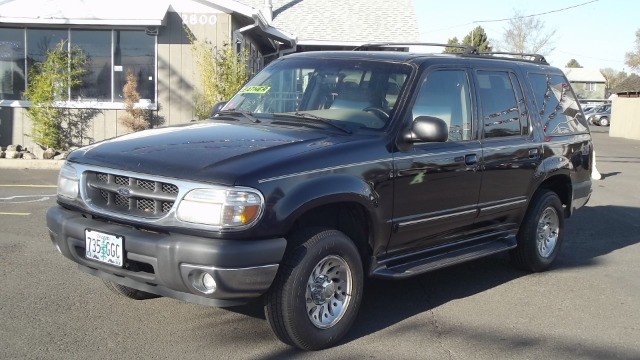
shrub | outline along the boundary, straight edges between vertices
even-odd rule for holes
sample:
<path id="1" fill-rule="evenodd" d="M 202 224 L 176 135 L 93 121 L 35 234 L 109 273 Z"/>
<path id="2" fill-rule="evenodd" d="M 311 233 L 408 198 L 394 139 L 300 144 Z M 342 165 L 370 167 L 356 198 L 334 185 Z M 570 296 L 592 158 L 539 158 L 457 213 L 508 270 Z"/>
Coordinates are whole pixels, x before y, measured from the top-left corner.
<path id="1" fill-rule="evenodd" d="M 245 50 L 237 54 L 229 42 L 227 42 L 219 49 L 213 45 L 210 41 L 197 39 L 189 30 L 185 28 L 188 38 L 191 43 L 191 48 L 194 59 L 196 69 L 198 74 L 199 86 L 194 95 L 194 102 L 195 114 L 198 119 L 202 120 L 210 117 L 210 112 L 213 105 L 219 101 L 228 100 L 244 85 L 248 79 L 248 75 L 246 67 L 248 56 Z"/>
<path id="2" fill-rule="evenodd" d="M 140 95 L 137 89 L 137 81 L 135 76 L 131 70 L 127 70 L 127 80 L 123 88 L 125 112 L 119 119 L 121 124 L 128 128 L 130 131 L 134 132 L 148 129 L 150 124 L 149 119 L 149 112 L 145 109 L 134 106 L 140 101 Z"/>
<path id="3" fill-rule="evenodd" d="M 85 140 L 89 139 L 86 134 L 90 117 L 82 109 L 72 109 L 65 107 L 63 101 L 68 100 L 68 91 L 82 85 L 82 77 L 86 72 L 86 66 L 89 60 L 78 46 L 67 50 L 67 44 L 64 40 L 51 49 L 47 50 L 44 62 L 33 64 L 29 69 L 29 78 L 24 97 L 32 103 L 26 111 L 32 122 L 31 136 L 34 142 L 46 148 L 67 150 L 70 146 L 79 145 Z"/>

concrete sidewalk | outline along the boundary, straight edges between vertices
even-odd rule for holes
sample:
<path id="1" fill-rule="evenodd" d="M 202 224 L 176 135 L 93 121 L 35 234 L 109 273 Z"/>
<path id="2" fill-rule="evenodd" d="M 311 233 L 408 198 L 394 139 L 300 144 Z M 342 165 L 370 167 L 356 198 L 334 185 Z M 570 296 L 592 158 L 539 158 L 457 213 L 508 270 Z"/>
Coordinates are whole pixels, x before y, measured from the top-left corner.
<path id="1" fill-rule="evenodd" d="M 0 169 L 30 169 L 53 170 L 58 170 L 63 165 L 65 160 L 59 160 L 21 159 L 0 159 Z"/>

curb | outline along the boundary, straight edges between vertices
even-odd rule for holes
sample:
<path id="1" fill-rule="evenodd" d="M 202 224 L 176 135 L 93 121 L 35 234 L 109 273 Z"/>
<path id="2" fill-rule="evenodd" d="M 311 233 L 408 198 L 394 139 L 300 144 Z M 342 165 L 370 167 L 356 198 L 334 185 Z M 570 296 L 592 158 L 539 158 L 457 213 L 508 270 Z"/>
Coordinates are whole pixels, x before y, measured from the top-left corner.
<path id="1" fill-rule="evenodd" d="M 32 169 L 37 170 L 59 170 L 63 164 L 64 164 L 65 160 L 40 160 L 36 159 L 32 160 L 22 159 L 0 159 L 0 169 Z"/>

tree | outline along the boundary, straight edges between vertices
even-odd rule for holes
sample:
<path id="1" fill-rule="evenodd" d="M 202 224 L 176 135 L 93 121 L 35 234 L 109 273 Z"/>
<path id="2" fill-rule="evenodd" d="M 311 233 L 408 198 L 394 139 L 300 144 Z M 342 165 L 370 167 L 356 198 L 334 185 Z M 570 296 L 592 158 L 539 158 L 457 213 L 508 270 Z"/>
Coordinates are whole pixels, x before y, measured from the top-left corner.
<path id="1" fill-rule="evenodd" d="M 624 80 L 628 78 L 628 74 L 623 71 L 617 71 L 611 68 L 600 69 L 601 74 L 603 75 L 606 81 L 606 92 L 610 92 L 616 89 Z"/>
<path id="2" fill-rule="evenodd" d="M 140 101 L 140 95 L 137 89 L 137 81 L 133 72 L 129 68 L 127 71 L 127 80 L 123 88 L 125 112 L 120 118 L 120 123 L 127 127 L 130 131 L 134 132 L 144 130 L 149 128 L 149 114 L 147 110 L 135 106 Z"/>
<path id="3" fill-rule="evenodd" d="M 445 47 L 444 51 L 442 52 L 447 53 L 462 53 L 463 51 L 463 49 L 456 47 Z M 450 45 L 461 45 L 457 37 L 452 37 L 454 38 L 448 39 L 447 44 Z"/>
<path id="4" fill-rule="evenodd" d="M 447 44 L 452 45 L 470 45 L 476 48 L 480 52 L 491 52 L 493 48 L 489 45 L 489 41 L 485 31 L 480 25 L 471 31 L 464 37 L 461 43 L 459 41 L 457 37 L 452 38 L 448 40 Z M 444 51 L 446 53 L 462 53 L 465 49 L 454 47 L 446 47 Z"/>
<path id="5" fill-rule="evenodd" d="M 32 121 L 31 137 L 35 143 L 46 148 L 65 150 L 71 146 L 82 144 L 83 140 L 91 139 L 86 136 L 88 125 L 91 115 L 87 111 L 65 108 L 63 102 L 69 99 L 68 90 L 76 88 L 82 84 L 82 78 L 86 71 L 87 58 L 79 47 L 68 48 L 66 41 L 61 41 L 46 52 L 44 61 L 32 64 L 29 69 L 29 78 L 26 90 L 23 96 L 32 103 L 26 112 Z"/>
<path id="6" fill-rule="evenodd" d="M 514 11 L 513 17 L 508 21 L 508 25 L 504 30 L 501 47 L 505 51 L 517 53 L 533 53 L 545 55 L 552 51 L 552 39 L 556 32 L 555 29 L 546 33 L 544 22 L 532 16 L 524 16 L 518 11 Z"/>
<path id="7" fill-rule="evenodd" d="M 634 51 L 626 53 L 626 58 L 625 63 L 633 69 L 636 70 L 640 70 L 640 29 L 636 31 L 635 47 Z"/>
<path id="8" fill-rule="evenodd" d="M 567 68 L 582 68 L 582 67 L 576 59 L 572 59 L 564 66 Z"/>
<path id="9" fill-rule="evenodd" d="M 226 43 L 219 49 L 212 45 L 210 41 L 196 39 L 189 29 L 185 29 L 191 44 L 191 48 L 195 63 L 199 76 L 199 87 L 194 96 L 194 102 L 195 114 L 198 119 L 205 119 L 209 117 L 213 105 L 219 101 L 228 100 L 245 84 L 248 79 L 248 73 L 246 69 L 246 65 L 248 57 L 244 50 L 237 54 L 230 43 Z"/>

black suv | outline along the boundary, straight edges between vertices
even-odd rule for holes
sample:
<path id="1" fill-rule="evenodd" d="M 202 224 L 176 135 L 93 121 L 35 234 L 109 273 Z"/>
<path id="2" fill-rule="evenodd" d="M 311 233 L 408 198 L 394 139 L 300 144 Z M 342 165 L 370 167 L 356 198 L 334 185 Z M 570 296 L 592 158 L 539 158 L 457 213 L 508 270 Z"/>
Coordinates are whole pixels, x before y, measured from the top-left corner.
<path id="1" fill-rule="evenodd" d="M 507 250 L 516 266 L 531 271 L 544 271 L 556 258 L 563 240 L 564 219 L 586 203 L 591 195 L 592 139 L 567 78 L 538 55 L 528 60 L 478 53 L 472 48 L 460 54 L 421 54 L 374 50 L 372 45 L 364 51 L 312 52 L 291 55 L 270 63 L 207 121 L 139 132 L 94 144 L 72 152 L 59 173 L 57 206 L 48 209 L 47 223 L 54 246 L 86 272 L 101 278 L 113 292 L 135 299 L 164 296 L 210 306 L 232 306 L 260 298 L 264 301 L 266 317 L 278 339 L 302 349 L 321 349 L 336 343 L 352 326 L 362 299 L 364 278 L 401 279 Z"/>

